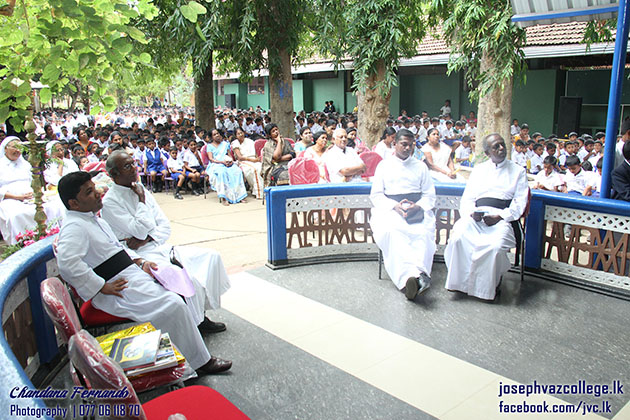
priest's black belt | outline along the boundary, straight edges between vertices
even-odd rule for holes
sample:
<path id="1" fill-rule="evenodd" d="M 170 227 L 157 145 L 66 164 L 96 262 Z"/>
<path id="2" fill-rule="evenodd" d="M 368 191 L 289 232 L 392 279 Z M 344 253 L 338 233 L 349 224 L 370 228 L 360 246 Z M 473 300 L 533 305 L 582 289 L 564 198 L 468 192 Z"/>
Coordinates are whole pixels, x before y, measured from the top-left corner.
<path id="1" fill-rule="evenodd" d="M 488 197 L 480 198 L 481 199 L 476 200 L 475 205 L 478 207 L 486 206 L 500 209 L 504 209 L 510 206 L 512 200 L 506 200 Z M 516 244 L 516 248 L 515 265 L 519 266 L 520 258 L 521 245 L 522 237 L 522 233 L 520 225 L 518 220 L 515 220 L 510 223 L 513 229 Z"/>
<path id="2" fill-rule="evenodd" d="M 121 251 L 115 254 L 99 265 L 93 269 L 96 274 L 101 277 L 107 281 L 114 277 L 126 268 L 134 263 L 130 256 L 129 256 L 125 250 L 121 250 Z"/>
<path id="3" fill-rule="evenodd" d="M 398 202 L 403 201 L 401 200 L 406 199 L 414 203 L 421 199 L 422 197 L 422 193 L 418 192 L 417 193 L 395 194 L 385 194 L 385 196 Z"/>

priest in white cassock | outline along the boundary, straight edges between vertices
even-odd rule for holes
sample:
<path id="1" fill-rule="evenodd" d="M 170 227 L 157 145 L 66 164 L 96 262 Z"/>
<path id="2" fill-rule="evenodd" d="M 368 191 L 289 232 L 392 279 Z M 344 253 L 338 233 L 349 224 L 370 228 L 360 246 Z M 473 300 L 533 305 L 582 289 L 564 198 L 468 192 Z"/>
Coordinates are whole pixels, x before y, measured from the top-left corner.
<path id="1" fill-rule="evenodd" d="M 212 321 L 205 316 L 205 310 L 220 308 L 220 296 L 230 288 L 230 282 L 219 253 L 211 249 L 192 247 L 172 247 L 166 243 L 171 233 L 170 223 L 151 194 L 137 180 L 137 170 L 132 157 L 121 151 L 116 151 L 110 155 L 106 163 L 106 168 L 114 183 L 103 199 L 103 209 L 101 214 L 111 227 L 117 238 L 144 258 L 154 261 L 160 265 L 171 264 L 173 257 L 186 269 L 195 287 L 196 295 L 186 299 L 191 306 L 196 309 L 196 319 L 202 332 L 214 333 L 226 330 L 225 324 Z"/>
<path id="2" fill-rule="evenodd" d="M 57 260 L 60 272 L 65 281 L 72 285 L 83 300 L 92 299 L 93 306 L 110 314 L 138 322 L 150 322 L 158 329 L 167 332 L 193 368 L 203 373 L 217 373 L 231 368 L 231 362 L 211 356 L 194 321 L 192 311 L 180 296 L 167 290 L 149 274 L 157 264 L 147 261 L 120 243 L 107 223 L 95 215 L 102 207 L 101 194 L 96 190 L 89 173 L 80 171 L 67 174 L 59 180 L 58 189 L 61 199 L 68 210 L 60 233 L 57 249 Z"/>
<path id="3" fill-rule="evenodd" d="M 435 217 L 433 211 L 437 195 L 427 165 L 414 157 L 415 142 L 413 133 L 406 129 L 400 129 L 396 134 L 394 142 L 394 155 L 388 159 L 383 160 L 378 166 L 373 177 L 370 198 L 373 204 L 370 223 L 374 239 L 383 254 L 385 268 L 398 290 L 404 290 L 406 297 L 411 300 L 415 298 L 417 294 L 425 292 L 430 286 L 430 277 L 435 249 Z"/>
<path id="4" fill-rule="evenodd" d="M 514 226 L 525 210 L 528 199 L 528 187 L 526 174 L 524 169 L 506 158 L 507 150 L 504 140 L 499 134 L 490 134 L 483 139 L 482 146 L 489 160 L 475 166 L 468 181 L 460 202 L 460 210 L 461 218 L 454 224 L 444 255 L 448 273 L 445 287 L 450 291 L 459 291 L 482 299 L 491 300 L 495 298 L 502 275 L 509 270 L 510 264 L 507 254 L 510 249 L 516 246 Z"/>

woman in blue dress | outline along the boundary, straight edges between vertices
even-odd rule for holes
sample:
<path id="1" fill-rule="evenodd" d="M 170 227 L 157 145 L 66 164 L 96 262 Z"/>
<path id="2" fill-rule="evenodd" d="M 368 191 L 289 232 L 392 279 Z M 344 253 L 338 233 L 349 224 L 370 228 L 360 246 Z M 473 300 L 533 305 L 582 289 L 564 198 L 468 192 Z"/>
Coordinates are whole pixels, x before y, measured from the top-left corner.
<path id="1" fill-rule="evenodd" d="M 245 201 L 247 194 L 241 169 L 235 164 L 232 158 L 229 154 L 230 147 L 229 142 L 224 141 L 223 135 L 221 131 L 214 128 L 211 132 L 206 134 L 205 139 L 208 143 L 206 147 L 209 163 L 207 170 L 210 186 L 217 194 L 223 204 L 227 205 Z"/>

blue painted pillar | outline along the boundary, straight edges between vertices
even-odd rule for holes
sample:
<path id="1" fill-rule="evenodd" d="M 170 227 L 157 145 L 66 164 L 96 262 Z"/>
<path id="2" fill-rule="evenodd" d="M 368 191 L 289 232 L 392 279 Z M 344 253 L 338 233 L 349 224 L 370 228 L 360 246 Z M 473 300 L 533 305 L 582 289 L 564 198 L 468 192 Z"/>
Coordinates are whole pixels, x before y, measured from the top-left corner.
<path id="1" fill-rule="evenodd" d="M 526 268 L 533 269 L 540 269 L 541 265 L 541 261 L 543 254 L 543 239 L 545 231 L 545 205 L 543 200 L 532 197 L 530 204 L 530 209 L 525 230 L 526 235 L 525 242 L 525 259 L 524 263 Z"/>
<path id="2" fill-rule="evenodd" d="M 606 129 L 606 143 L 602 171 L 602 177 L 600 197 L 605 198 L 610 198 L 611 180 L 611 175 L 615 162 L 616 136 L 618 131 L 620 115 L 619 114 L 620 100 L 622 92 L 623 81 L 628 39 L 630 23 L 630 0 L 619 0 L 618 17 L 616 39 L 612 66 Z"/>
<path id="3" fill-rule="evenodd" d="M 40 362 L 43 364 L 49 362 L 58 354 L 58 350 L 54 326 L 51 320 L 45 312 L 41 298 L 40 285 L 42 281 L 46 279 L 46 263 L 44 262 L 33 269 L 27 277 L 27 281 L 29 293 L 33 324 L 37 345 Z"/>

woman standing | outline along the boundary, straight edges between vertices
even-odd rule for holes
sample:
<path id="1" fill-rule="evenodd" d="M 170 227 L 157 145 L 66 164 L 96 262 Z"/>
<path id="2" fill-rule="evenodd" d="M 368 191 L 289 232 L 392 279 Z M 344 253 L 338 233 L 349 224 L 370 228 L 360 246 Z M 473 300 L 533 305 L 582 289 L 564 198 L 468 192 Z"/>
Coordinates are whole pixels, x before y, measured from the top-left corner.
<path id="1" fill-rule="evenodd" d="M 243 173 L 228 154 L 229 150 L 229 143 L 223 139 L 223 135 L 221 131 L 217 129 L 213 129 L 210 133 L 205 136 L 209 143 L 206 147 L 209 163 L 207 171 L 211 188 L 215 191 L 224 205 L 234 204 L 245 200 L 247 193 L 243 179 Z"/>
<path id="2" fill-rule="evenodd" d="M 261 175 L 262 167 L 262 160 L 260 156 L 256 156 L 254 141 L 246 137 L 244 130 L 239 127 L 236 130 L 236 139 L 232 141 L 231 146 L 235 157 L 249 185 L 251 186 L 253 194 L 259 199 L 263 199 L 263 192 L 264 182 Z"/>
<path id="3" fill-rule="evenodd" d="M 451 155 L 452 151 L 450 147 L 439 141 L 439 133 L 437 128 L 430 128 L 427 133 L 427 143 L 421 149 L 424 154 L 426 163 L 434 180 L 441 182 L 464 182 L 463 178 L 456 173 Z"/>
<path id="4" fill-rule="evenodd" d="M 35 229 L 36 224 L 34 218 L 36 207 L 32 202 L 33 192 L 31 185 L 32 179 L 31 166 L 22 156 L 20 148 L 20 141 L 17 137 L 9 136 L 0 144 L 0 231 L 5 241 L 12 245 L 17 242 L 16 235 L 30 229 Z M 58 197 L 43 204 L 44 209 L 49 223 L 61 219 L 65 212 L 62 204 Z"/>
<path id="5" fill-rule="evenodd" d="M 319 170 L 320 176 L 319 183 L 324 183 L 328 182 L 326 175 L 326 167 L 323 158 L 324 153 L 327 149 L 328 139 L 327 133 L 325 131 L 321 131 L 314 134 L 315 144 L 307 149 L 304 154 L 305 158 L 313 159 L 317 163 Z"/>

